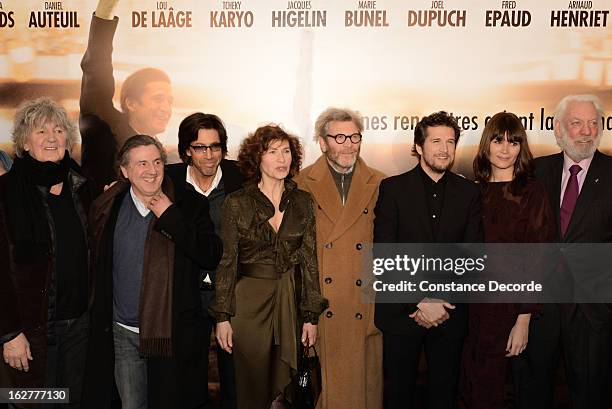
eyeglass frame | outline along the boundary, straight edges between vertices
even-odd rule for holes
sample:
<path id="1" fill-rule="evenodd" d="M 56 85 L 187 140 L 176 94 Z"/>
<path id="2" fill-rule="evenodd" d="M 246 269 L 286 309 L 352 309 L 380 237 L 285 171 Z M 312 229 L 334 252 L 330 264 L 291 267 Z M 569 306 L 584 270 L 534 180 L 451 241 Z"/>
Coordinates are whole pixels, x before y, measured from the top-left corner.
<path id="1" fill-rule="evenodd" d="M 326 137 L 333 138 L 336 142 L 338 144 L 343 144 L 347 141 L 345 140 L 350 140 L 352 144 L 357 144 L 361 142 L 363 137 L 364 136 L 360 133 L 358 132 L 350 135 L 346 135 L 341 133 L 334 135 L 327 134 Z M 356 134 L 359 136 L 359 140 L 355 142 L 354 140 L 353 142 L 353 138 Z M 345 139 L 341 142 L 338 141 L 338 137 L 342 137 Z"/>
<path id="2" fill-rule="evenodd" d="M 191 145 L 190 143 L 189 147 L 195 151 L 193 152 L 205 154 L 210 150 L 211 153 L 216 153 L 221 152 L 223 148 L 221 142 L 217 142 L 210 145 L 200 144 L 202 145 Z"/>

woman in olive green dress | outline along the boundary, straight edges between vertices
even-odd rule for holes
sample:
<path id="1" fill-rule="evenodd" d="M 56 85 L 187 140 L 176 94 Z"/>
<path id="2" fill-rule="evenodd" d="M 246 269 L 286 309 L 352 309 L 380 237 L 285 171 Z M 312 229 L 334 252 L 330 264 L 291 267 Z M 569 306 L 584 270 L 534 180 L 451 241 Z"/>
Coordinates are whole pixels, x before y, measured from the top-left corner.
<path id="1" fill-rule="evenodd" d="M 273 401 L 281 395 L 291 401 L 290 379 L 297 369 L 298 343 L 313 345 L 316 341 L 318 316 L 326 308 L 326 301 L 321 297 L 318 277 L 315 236 L 314 204 L 310 194 L 297 188 L 291 177 L 298 173 L 301 163 L 301 146 L 297 138 L 289 135 L 277 126 L 270 125 L 259 128 L 242 143 L 238 159 L 239 165 L 248 182 L 244 188 L 227 196 L 223 206 L 221 222 L 221 236 L 224 247 L 224 254 L 216 273 L 216 297 L 210 309 L 217 322 L 216 337 L 220 347 L 234 355 L 238 409 L 268 409 Z"/>

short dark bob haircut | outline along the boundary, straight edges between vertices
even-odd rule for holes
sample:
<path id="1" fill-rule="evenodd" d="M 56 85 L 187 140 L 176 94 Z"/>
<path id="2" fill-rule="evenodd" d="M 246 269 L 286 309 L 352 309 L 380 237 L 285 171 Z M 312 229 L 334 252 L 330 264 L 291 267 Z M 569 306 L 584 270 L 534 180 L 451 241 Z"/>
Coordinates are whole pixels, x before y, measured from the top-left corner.
<path id="1" fill-rule="evenodd" d="M 238 156 L 238 165 L 246 180 L 252 182 L 259 182 L 261 179 L 261 173 L 260 166 L 262 156 L 269 147 L 272 142 L 279 141 L 288 141 L 290 148 L 292 159 L 288 177 L 291 178 L 298 174 L 302 163 L 302 154 L 303 150 L 298 138 L 287 133 L 281 127 L 272 124 L 260 127 L 253 133 L 243 140 L 241 144 Z"/>
<path id="2" fill-rule="evenodd" d="M 489 154 L 491 142 L 496 139 L 501 140 L 507 138 L 508 142 L 518 142 L 520 146 L 520 150 L 514 165 L 513 180 L 509 187 L 510 193 L 518 195 L 526 184 L 529 178 L 534 177 L 534 172 L 533 157 L 528 144 L 527 135 L 524 127 L 521 121 L 515 114 L 508 112 L 501 112 L 494 115 L 487 123 L 483 131 L 479 145 L 478 151 L 474 159 L 473 166 L 475 180 L 480 183 L 485 184 L 489 182 L 492 174 L 491 164 Z"/>
<path id="3" fill-rule="evenodd" d="M 412 149 L 412 154 L 417 157 L 421 158 L 416 149 L 416 145 L 422 147 L 427 135 L 427 128 L 431 127 L 444 126 L 453 129 L 455 136 L 455 143 L 458 143 L 460 136 L 460 129 L 455 118 L 444 111 L 439 111 L 424 117 L 417 123 L 414 133 L 414 143 Z"/>
<path id="4" fill-rule="evenodd" d="M 196 112 L 184 118 L 180 124 L 178 134 L 179 143 L 178 144 L 178 152 L 181 159 L 184 163 L 189 164 L 191 163 L 191 156 L 187 155 L 187 152 L 192 142 L 196 141 L 198 137 L 198 133 L 200 129 L 207 129 L 216 130 L 219 135 L 220 144 L 222 149 L 223 157 L 227 154 L 227 131 L 221 119 L 215 115 Z"/>

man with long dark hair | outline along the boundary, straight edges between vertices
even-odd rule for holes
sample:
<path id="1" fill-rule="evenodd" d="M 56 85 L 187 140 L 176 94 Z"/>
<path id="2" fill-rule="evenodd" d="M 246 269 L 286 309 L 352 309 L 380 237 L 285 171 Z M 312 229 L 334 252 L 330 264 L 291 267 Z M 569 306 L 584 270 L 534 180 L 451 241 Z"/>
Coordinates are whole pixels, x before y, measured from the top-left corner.
<path id="1" fill-rule="evenodd" d="M 242 175 L 238 169 L 236 162 L 225 158 L 227 151 L 227 131 L 221 119 L 215 115 L 198 112 L 187 117 L 180 123 L 178 137 L 178 152 L 183 163 L 168 165 L 165 170 L 172 179 L 176 190 L 189 190 L 194 191 L 208 198 L 211 219 L 218 234 L 220 225 L 221 207 L 227 195 L 241 188 L 243 181 Z M 231 355 L 217 347 L 217 359 L 220 381 L 221 409 L 236 409 L 236 397 L 233 360 Z M 214 322 L 213 318 L 208 314 L 208 308 L 215 294 L 215 270 L 202 270 L 200 280 L 200 290 L 203 312 L 206 322 L 206 334 L 204 346 L 208 352 L 210 345 L 210 336 Z M 208 377 L 202 380 L 203 387 L 207 387 Z"/>

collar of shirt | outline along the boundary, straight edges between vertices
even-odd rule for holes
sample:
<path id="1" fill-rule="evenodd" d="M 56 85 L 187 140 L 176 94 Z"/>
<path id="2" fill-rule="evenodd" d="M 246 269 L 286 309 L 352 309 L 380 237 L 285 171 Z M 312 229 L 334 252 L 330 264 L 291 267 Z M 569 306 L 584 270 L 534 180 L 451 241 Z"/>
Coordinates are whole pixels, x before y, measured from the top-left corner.
<path id="1" fill-rule="evenodd" d="M 594 155 L 591 156 L 578 162 L 573 161 L 564 151 L 563 157 L 564 157 L 562 178 L 561 183 L 561 190 L 560 203 L 563 203 L 563 198 L 570 176 L 570 167 L 575 164 L 579 165 L 581 169 L 577 175 L 577 178 L 579 186 L 579 192 L 580 192 L 584 183 L 588 170 L 593 159 Z"/>
<path id="2" fill-rule="evenodd" d="M 196 191 L 201 194 L 208 197 L 213 190 L 218 186 L 221 180 L 222 176 L 222 170 L 220 164 L 217 168 L 217 170 L 211 185 L 208 190 L 204 191 L 200 188 L 195 180 L 191 174 L 193 168 L 190 164 L 187 168 L 186 177 L 186 182 L 193 186 Z"/>
<path id="3" fill-rule="evenodd" d="M 577 174 L 579 175 L 583 173 L 586 174 L 589 168 L 594 156 L 594 154 L 589 157 L 578 162 L 576 162 L 572 159 L 564 152 L 563 157 L 564 157 L 563 172 L 569 174 L 569 170 L 571 166 L 575 164 L 579 165 L 583 169 Z"/>
<path id="4" fill-rule="evenodd" d="M 141 215 L 142 217 L 146 217 L 151 211 L 135 194 L 133 190 L 133 187 L 130 187 L 130 195 L 136 208 Z"/>
<path id="5" fill-rule="evenodd" d="M 444 172 L 443 176 L 436 182 L 425 172 L 420 165 L 418 165 L 419 172 L 425 184 L 426 188 L 430 189 L 435 187 L 438 186 L 442 186 L 446 184 L 447 176 L 447 172 Z"/>

